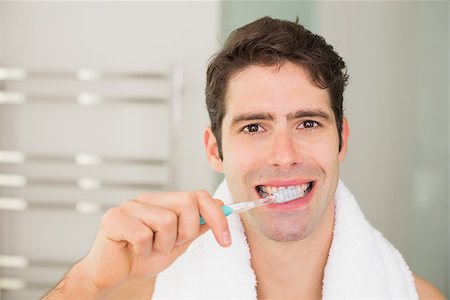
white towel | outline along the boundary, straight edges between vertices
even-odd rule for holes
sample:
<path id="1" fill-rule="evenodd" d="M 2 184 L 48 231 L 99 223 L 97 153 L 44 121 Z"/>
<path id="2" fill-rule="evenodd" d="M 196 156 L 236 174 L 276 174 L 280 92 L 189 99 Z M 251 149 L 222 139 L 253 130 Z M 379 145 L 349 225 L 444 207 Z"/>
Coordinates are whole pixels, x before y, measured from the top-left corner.
<path id="1" fill-rule="evenodd" d="M 412 274 L 400 253 L 375 229 L 366 220 L 350 191 L 340 181 L 335 195 L 336 209 L 336 214 L 332 245 L 330 249 L 328 260 L 325 268 L 323 284 L 323 299 L 418 299 Z M 158 276 L 153 299 L 173 300 L 178 299 L 257 299 L 256 290 L 256 277 L 250 263 L 250 252 L 243 227 L 238 215 L 232 215 L 228 217 L 233 244 L 228 248 L 223 248 L 218 245 L 210 231 L 193 243 L 186 253 L 182 256 L 171 266 Z M 232 203 L 232 197 L 224 181 L 218 188 L 214 197 L 222 200 L 226 203 Z"/>

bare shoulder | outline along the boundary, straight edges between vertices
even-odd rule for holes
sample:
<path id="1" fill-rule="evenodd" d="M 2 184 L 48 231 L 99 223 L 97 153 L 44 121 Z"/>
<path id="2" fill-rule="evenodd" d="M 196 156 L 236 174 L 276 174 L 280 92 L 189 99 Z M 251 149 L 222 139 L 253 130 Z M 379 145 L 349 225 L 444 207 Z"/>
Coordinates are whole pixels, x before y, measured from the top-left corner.
<path id="1" fill-rule="evenodd" d="M 446 299 L 444 295 L 433 285 L 431 283 L 420 277 L 417 274 L 413 273 L 414 281 L 415 279 L 416 289 L 420 300 L 429 300 L 427 299 L 434 300 L 444 300 Z"/>

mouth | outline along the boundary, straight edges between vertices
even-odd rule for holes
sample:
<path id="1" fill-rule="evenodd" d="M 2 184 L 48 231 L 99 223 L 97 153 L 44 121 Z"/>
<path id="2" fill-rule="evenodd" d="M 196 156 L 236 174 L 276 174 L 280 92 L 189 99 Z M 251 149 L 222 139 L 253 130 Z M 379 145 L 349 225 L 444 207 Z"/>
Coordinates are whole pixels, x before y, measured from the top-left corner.
<path id="1" fill-rule="evenodd" d="M 313 188 L 314 184 L 312 181 L 307 183 L 298 185 L 278 186 L 260 185 L 256 186 L 256 190 L 260 197 L 263 198 L 271 196 L 279 192 L 280 191 L 287 189 L 293 189 L 297 190 L 300 197 L 296 198 L 297 199 L 303 198 L 307 196 Z"/>

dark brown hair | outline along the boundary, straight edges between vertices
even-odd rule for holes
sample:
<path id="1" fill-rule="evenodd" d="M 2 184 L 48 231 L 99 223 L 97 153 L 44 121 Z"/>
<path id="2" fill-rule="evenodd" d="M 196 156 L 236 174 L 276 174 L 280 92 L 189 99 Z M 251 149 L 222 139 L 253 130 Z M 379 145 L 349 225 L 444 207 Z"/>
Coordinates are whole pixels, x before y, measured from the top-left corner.
<path id="1" fill-rule="evenodd" d="M 208 66 L 206 88 L 206 102 L 211 124 L 211 129 L 218 142 L 219 156 L 223 159 L 221 143 L 221 127 L 226 111 L 226 105 L 225 100 L 228 82 L 231 76 L 251 65 L 260 65 L 269 66 L 276 65 L 280 67 L 284 62 L 288 61 L 304 67 L 308 73 L 312 83 L 319 88 L 328 89 L 332 109 L 335 116 L 339 139 L 339 150 L 341 150 L 342 138 L 341 139 L 343 112 L 343 94 L 348 78 L 344 61 L 322 37 L 311 32 L 298 23 L 298 19 L 294 22 L 264 17 L 233 31 L 225 42 L 223 49 L 214 55 Z"/>

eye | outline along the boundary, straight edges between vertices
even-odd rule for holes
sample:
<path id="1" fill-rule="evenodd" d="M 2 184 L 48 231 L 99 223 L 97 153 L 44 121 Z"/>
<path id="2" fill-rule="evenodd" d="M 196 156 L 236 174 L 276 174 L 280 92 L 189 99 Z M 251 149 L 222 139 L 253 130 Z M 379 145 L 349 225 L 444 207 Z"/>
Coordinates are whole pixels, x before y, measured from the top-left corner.
<path id="1" fill-rule="evenodd" d="M 250 124 L 245 126 L 244 126 L 242 130 L 247 133 L 256 133 L 262 131 L 263 129 L 260 125 L 256 124 Z"/>
<path id="2" fill-rule="evenodd" d="M 305 121 L 299 124 L 298 128 L 303 129 L 313 129 L 320 125 L 315 121 L 310 120 L 306 120 L 308 121 Z"/>

